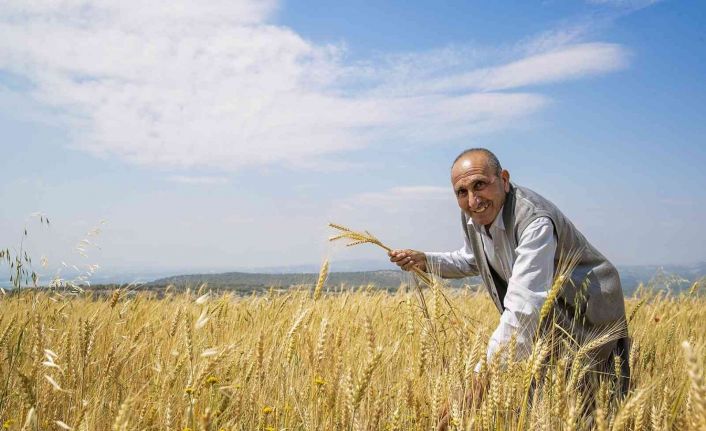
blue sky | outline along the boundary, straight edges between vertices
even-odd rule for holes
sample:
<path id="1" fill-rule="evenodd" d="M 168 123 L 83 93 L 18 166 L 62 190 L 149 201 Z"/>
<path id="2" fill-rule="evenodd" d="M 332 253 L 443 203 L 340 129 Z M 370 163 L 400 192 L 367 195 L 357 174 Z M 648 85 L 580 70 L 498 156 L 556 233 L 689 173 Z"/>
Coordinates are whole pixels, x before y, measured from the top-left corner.
<path id="1" fill-rule="evenodd" d="M 62 266 L 100 264 L 104 273 L 221 270 L 302 264 L 349 259 L 385 259 L 377 249 L 346 249 L 326 243 L 328 220 L 372 232 L 393 246 L 435 251 L 456 249 L 461 243 L 458 210 L 447 178 L 450 161 L 464 148 L 481 145 L 495 151 L 515 182 L 535 189 L 556 202 L 593 243 L 617 264 L 691 263 L 705 260 L 706 167 L 706 84 L 706 6 L 699 1 L 385 2 L 348 1 L 332 7 L 329 2 L 219 1 L 208 2 L 162 1 L 143 3 L 72 0 L 64 3 L 11 1 L 0 12 L 0 127 L 1 133 L 0 238 L 4 247 L 14 247 L 25 224 L 29 229 L 28 247 L 36 259 L 46 256 L 45 274 L 53 274 Z M 40 210 L 53 221 L 48 229 L 29 215 Z M 83 254 L 75 248 L 84 237 Z"/>

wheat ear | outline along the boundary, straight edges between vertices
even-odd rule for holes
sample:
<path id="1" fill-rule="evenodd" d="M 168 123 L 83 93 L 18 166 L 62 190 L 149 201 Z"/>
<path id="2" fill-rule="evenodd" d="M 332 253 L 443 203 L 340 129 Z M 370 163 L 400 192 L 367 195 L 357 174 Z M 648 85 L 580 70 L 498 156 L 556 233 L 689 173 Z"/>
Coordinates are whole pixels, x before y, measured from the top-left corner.
<path id="1" fill-rule="evenodd" d="M 684 341 L 682 344 L 686 360 L 687 370 L 691 383 L 691 388 L 692 404 L 695 415 L 694 421 L 701 430 L 706 429 L 706 384 L 704 383 L 703 370 L 699 363 L 698 356 L 688 341 Z"/>
<path id="2" fill-rule="evenodd" d="M 320 298 L 323 288 L 325 282 L 328 276 L 329 266 L 329 262 L 327 258 L 321 267 L 320 271 L 314 291 L 313 296 L 314 301 L 316 301 Z"/>

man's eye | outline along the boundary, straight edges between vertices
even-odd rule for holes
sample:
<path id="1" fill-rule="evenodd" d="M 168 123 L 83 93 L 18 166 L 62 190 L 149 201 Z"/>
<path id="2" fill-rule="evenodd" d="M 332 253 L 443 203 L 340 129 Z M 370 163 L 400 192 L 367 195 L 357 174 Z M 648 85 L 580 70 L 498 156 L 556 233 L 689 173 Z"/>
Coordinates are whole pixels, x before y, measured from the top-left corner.
<path id="1" fill-rule="evenodd" d="M 456 192 L 457 197 L 462 197 L 466 195 L 467 193 L 468 192 L 464 189 L 461 189 Z"/>
<path id="2" fill-rule="evenodd" d="M 476 182 L 473 187 L 475 191 L 476 190 L 481 190 L 486 187 L 486 183 L 482 181 L 478 181 L 480 182 Z"/>

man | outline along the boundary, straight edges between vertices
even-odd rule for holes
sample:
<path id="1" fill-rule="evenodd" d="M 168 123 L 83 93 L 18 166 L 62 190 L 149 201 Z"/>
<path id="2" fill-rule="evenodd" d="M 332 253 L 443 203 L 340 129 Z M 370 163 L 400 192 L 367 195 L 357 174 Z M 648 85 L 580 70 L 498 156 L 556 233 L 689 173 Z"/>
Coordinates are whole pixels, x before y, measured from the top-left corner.
<path id="1" fill-rule="evenodd" d="M 567 329 L 575 340 L 582 342 L 595 336 L 597 332 L 613 325 L 622 325 L 624 338 L 600 347 L 593 357 L 603 369 L 613 364 L 613 354 L 621 357 L 624 377 L 629 376 L 624 300 L 619 277 L 616 268 L 595 249 L 557 207 L 535 192 L 511 183 L 509 172 L 502 169 L 497 157 L 486 148 L 474 148 L 463 152 L 454 161 L 451 171 L 452 186 L 461 210 L 464 245 L 458 252 L 426 253 L 414 250 L 394 250 L 389 253 L 391 261 L 408 271 L 416 266 L 425 271 L 432 268 L 445 278 L 457 278 L 479 275 L 501 314 L 500 322 L 490 338 L 487 350 L 488 360 L 514 336 L 516 340 L 518 359 L 529 355 L 538 329 L 540 311 L 562 261 L 574 255 L 577 263 L 555 300 L 553 316 L 558 324 Z M 627 381 L 623 379 L 621 392 L 625 392 Z"/>

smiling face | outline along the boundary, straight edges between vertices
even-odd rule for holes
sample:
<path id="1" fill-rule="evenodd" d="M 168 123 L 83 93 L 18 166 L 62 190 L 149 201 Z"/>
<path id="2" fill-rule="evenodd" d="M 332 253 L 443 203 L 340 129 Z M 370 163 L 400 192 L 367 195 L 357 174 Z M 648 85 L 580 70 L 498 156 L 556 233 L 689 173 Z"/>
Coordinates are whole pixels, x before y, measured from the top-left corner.
<path id="1" fill-rule="evenodd" d="M 458 205 L 472 220 L 475 225 L 490 226 L 503 206 L 506 195 L 510 188 L 508 171 L 504 170 L 499 174 L 489 165 L 487 155 L 481 152 L 473 152 L 463 156 L 452 166 L 451 175 L 452 185 L 457 198 Z"/>

